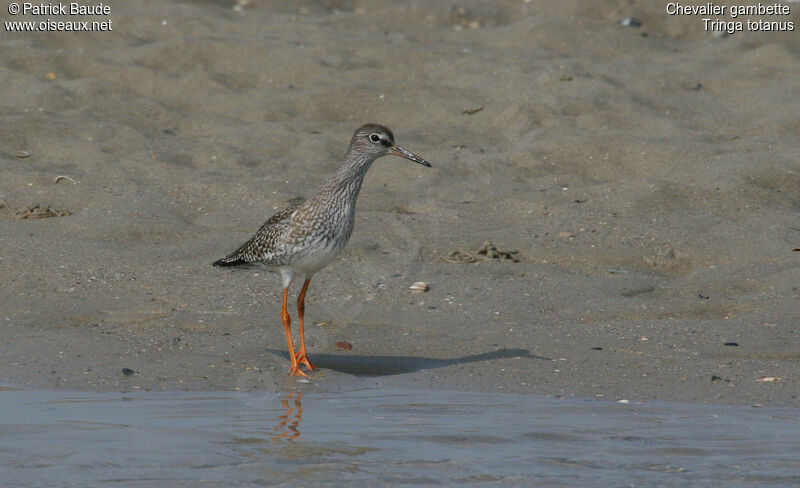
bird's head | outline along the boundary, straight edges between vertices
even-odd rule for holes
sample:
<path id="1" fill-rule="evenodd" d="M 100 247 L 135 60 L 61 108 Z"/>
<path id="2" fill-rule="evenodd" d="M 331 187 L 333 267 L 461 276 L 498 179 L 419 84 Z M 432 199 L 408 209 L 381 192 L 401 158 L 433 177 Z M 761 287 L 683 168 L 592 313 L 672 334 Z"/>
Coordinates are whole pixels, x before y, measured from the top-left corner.
<path id="1" fill-rule="evenodd" d="M 355 150 L 361 153 L 372 155 L 376 158 L 388 155 L 395 155 L 415 162 L 427 167 L 431 167 L 430 163 L 401 147 L 395 144 L 393 133 L 389 128 L 378 124 L 365 124 L 357 129 L 351 142 L 351 149 Z"/>

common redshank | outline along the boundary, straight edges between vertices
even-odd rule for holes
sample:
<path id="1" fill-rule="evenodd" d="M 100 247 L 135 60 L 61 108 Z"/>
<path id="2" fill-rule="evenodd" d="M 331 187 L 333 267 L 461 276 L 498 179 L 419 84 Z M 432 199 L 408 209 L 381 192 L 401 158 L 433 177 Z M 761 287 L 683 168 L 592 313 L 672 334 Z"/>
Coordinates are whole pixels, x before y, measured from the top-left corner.
<path id="1" fill-rule="evenodd" d="M 213 263 L 214 267 L 225 267 L 261 264 L 270 271 L 280 273 L 283 284 L 281 315 L 291 362 L 290 371 L 292 375 L 308 375 L 299 368 L 302 364 L 310 371 L 317 369 L 309 360 L 304 339 L 304 323 L 305 297 L 312 275 L 324 267 L 340 254 L 350 237 L 354 226 L 356 202 L 365 174 L 375 160 L 386 155 L 396 155 L 430 168 L 430 163 L 395 144 L 393 133 L 387 127 L 376 124 L 366 124 L 356 130 L 340 167 L 308 200 L 280 211 L 267 220 L 253 237 L 228 256 Z M 290 317 L 287 307 L 289 289 L 295 281 L 304 281 L 297 300 L 300 351 L 295 351 L 292 338 Z"/>

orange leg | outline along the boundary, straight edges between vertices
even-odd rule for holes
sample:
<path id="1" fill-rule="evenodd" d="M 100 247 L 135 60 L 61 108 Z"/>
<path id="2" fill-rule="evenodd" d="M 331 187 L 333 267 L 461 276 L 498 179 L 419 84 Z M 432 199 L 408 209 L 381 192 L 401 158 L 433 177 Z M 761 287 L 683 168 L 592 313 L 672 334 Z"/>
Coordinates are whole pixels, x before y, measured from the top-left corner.
<path id="1" fill-rule="evenodd" d="M 297 358 L 295 354 L 291 333 L 291 320 L 287 309 L 288 293 L 288 287 L 283 289 L 283 294 L 281 314 L 291 362 L 290 371 L 291 375 L 300 375 L 307 376 L 304 372 L 300 370 Z"/>
<path id="2" fill-rule="evenodd" d="M 304 303 L 306 292 L 310 282 L 310 278 L 305 280 L 302 288 L 298 296 L 297 306 L 298 310 L 299 330 L 300 349 L 296 357 L 298 364 L 303 364 L 311 371 L 318 369 L 309 361 L 307 354 L 304 337 Z"/>

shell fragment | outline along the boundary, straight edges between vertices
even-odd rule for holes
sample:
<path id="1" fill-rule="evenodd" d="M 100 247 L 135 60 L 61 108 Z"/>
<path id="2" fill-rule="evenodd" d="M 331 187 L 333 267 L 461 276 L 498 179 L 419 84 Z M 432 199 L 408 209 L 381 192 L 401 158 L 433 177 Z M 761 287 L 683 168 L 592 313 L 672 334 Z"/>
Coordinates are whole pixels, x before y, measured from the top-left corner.
<path id="1" fill-rule="evenodd" d="M 413 292 L 418 293 L 423 293 L 427 291 L 428 289 L 428 283 L 419 281 L 414 283 L 409 287 Z"/>

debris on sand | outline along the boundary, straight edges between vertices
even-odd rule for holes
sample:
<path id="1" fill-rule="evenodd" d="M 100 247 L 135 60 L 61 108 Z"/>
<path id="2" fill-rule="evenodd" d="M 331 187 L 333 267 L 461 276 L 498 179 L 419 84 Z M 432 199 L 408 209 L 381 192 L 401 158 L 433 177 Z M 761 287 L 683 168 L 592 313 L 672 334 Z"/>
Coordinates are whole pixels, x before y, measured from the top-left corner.
<path id="1" fill-rule="evenodd" d="M 19 210 L 14 213 L 14 217 L 19 220 L 24 219 L 33 219 L 55 217 L 62 217 L 71 215 L 71 212 L 63 210 L 58 210 L 48 206 L 42 206 L 38 204 L 33 204 L 23 209 Z"/>
<path id="2" fill-rule="evenodd" d="M 352 349 L 352 343 L 344 341 L 339 341 L 335 343 L 335 345 L 338 350 L 349 351 L 353 350 Z"/>
<path id="3" fill-rule="evenodd" d="M 73 184 L 77 184 L 77 182 L 72 178 L 68 176 L 64 175 L 60 175 L 55 177 L 55 179 L 54 183 L 58 185 L 59 181 L 64 180 L 72 182 Z"/>
<path id="4" fill-rule="evenodd" d="M 519 250 L 507 251 L 499 250 L 492 242 L 486 241 L 479 250 L 473 251 L 456 250 L 451 252 L 447 257 L 441 258 L 444 262 L 465 263 L 473 263 L 488 260 L 497 260 L 503 262 L 512 262 L 517 263 L 521 260 L 514 255 L 519 254 Z"/>
<path id="5" fill-rule="evenodd" d="M 655 247 L 652 254 L 642 257 L 646 264 L 655 271 L 668 274 L 679 274 L 688 270 L 691 268 L 691 264 L 687 256 L 673 248 L 669 243 Z"/>

